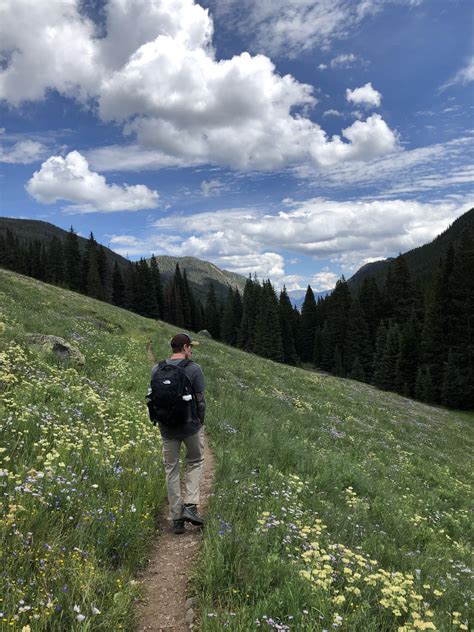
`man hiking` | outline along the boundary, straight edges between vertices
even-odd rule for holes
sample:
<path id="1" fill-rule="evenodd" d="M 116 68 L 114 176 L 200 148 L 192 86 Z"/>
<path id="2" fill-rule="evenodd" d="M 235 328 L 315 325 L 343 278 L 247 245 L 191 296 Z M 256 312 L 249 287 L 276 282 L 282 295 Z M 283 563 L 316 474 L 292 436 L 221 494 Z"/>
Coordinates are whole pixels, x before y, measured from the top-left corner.
<path id="1" fill-rule="evenodd" d="M 189 334 L 183 332 L 175 335 L 171 341 L 172 354 L 167 360 L 154 365 L 151 374 L 151 388 L 154 405 L 155 418 L 158 422 L 163 444 L 163 452 L 169 507 L 169 516 L 173 523 L 174 534 L 181 534 L 185 532 L 185 521 L 197 526 L 203 526 L 204 522 L 197 509 L 199 503 L 200 483 L 203 468 L 204 446 L 204 432 L 203 427 L 206 405 L 204 397 L 205 384 L 202 369 L 198 364 L 192 361 L 193 349 L 199 342 L 193 342 Z M 181 496 L 180 473 L 180 454 L 181 442 L 186 445 L 186 469 L 184 502 Z M 167 387 L 171 392 L 166 392 Z"/>

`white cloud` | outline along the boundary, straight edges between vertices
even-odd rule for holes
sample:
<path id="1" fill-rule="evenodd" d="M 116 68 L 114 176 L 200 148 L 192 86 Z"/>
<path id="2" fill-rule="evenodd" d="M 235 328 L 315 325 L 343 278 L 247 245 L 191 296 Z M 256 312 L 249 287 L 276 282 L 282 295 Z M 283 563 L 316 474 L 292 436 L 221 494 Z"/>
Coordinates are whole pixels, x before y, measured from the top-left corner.
<path id="1" fill-rule="evenodd" d="M 332 272 L 326 267 L 321 271 L 314 275 L 311 280 L 311 284 L 313 291 L 320 292 L 328 290 L 332 290 L 334 288 L 339 277 L 336 273 Z"/>
<path id="2" fill-rule="evenodd" d="M 76 95 L 86 99 L 96 92 L 102 73 L 98 63 L 97 50 L 94 39 L 95 25 L 80 14 L 75 0 L 48 0 L 48 2 L 39 2 L 35 0 L 3 0 L 0 4 L 0 32 L 1 52 L 6 63 L 0 67 L 0 99 L 5 99 L 15 106 L 23 101 L 42 99 L 47 88 L 55 88 L 63 94 L 70 96 Z"/>
<path id="3" fill-rule="evenodd" d="M 85 155 L 92 167 L 98 171 L 132 171 L 155 170 L 172 167 L 192 166 L 192 162 L 184 160 L 178 157 L 170 156 L 158 150 L 149 149 L 145 149 L 135 144 L 131 145 L 113 145 L 98 148 L 88 151 Z"/>
<path id="4" fill-rule="evenodd" d="M 343 113 L 335 109 L 328 109 L 323 113 L 323 117 L 331 116 L 338 117 L 343 117 L 344 115 Z"/>
<path id="5" fill-rule="evenodd" d="M 352 53 L 348 54 L 341 54 L 335 57 L 330 61 L 330 65 L 333 69 L 338 67 L 345 68 L 352 66 L 356 62 L 358 58 Z"/>
<path id="6" fill-rule="evenodd" d="M 464 86 L 474 81 L 474 54 L 467 62 L 465 66 L 458 71 L 453 78 L 441 86 L 441 92 L 451 86 L 459 84 Z"/>
<path id="7" fill-rule="evenodd" d="M 40 203 L 47 204 L 55 203 L 59 200 L 64 200 L 74 203 L 67 210 L 80 213 L 93 212 L 135 211 L 146 208 L 155 208 L 158 204 L 158 193 L 143 185 L 125 185 L 107 184 L 105 178 L 97 173 L 90 170 L 86 160 L 78 151 L 72 151 L 64 158 L 60 156 L 51 156 L 41 166 L 40 170 L 35 172 L 25 187 L 30 195 Z"/>
<path id="8" fill-rule="evenodd" d="M 323 63 L 321 63 L 318 65 L 318 69 L 321 71 L 323 71 L 327 69 L 328 67 L 328 65 Z"/>
<path id="9" fill-rule="evenodd" d="M 369 106 L 380 107 L 382 95 L 378 91 L 373 88 L 371 83 L 369 82 L 363 86 L 355 89 L 354 90 L 346 89 L 346 97 L 347 101 L 351 102 L 358 105 L 367 105 Z"/>
<path id="10" fill-rule="evenodd" d="M 247 261 L 249 257 L 259 258 L 262 253 L 277 253 L 282 249 L 288 252 L 307 255 L 319 260 L 329 260 L 339 263 L 345 273 L 351 273 L 369 259 L 393 256 L 429 242 L 471 206 L 467 202 L 448 200 L 427 203 L 399 200 L 375 200 L 359 202 L 339 202 L 315 198 L 300 202 L 293 202 L 293 209 L 271 214 L 241 209 L 202 213 L 186 217 L 186 231 L 190 236 L 180 243 L 166 246 L 168 254 L 194 254 L 221 263 L 225 260 L 227 268 L 240 270 L 238 260 Z M 162 231 L 182 232 L 182 216 L 170 216 L 154 222 L 163 243 L 167 243 Z"/>
<path id="11" fill-rule="evenodd" d="M 396 136 L 383 120 L 368 119 L 357 132 L 343 131 L 344 142 L 339 135 L 329 139 L 319 125 L 308 117 L 316 102 L 311 86 L 299 82 L 290 75 L 280 76 L 270 59 L 262 55 L 252 56 L 246 52 L 216 62 L 212 45 L 213 23 L 207 11 L 191 0 L 110 0 L 105 8 L 105 37 L 99 37 L 94 24 L 78 11 L 78 0 L 53 0 L 45 4 L 34 0 L 5 0 L 0 9 L 0 36 L 8 56 L 0 74 L 0 97 L 14 105 L 43 97 L 48 88 L 87 103 L 93 97 L 103 121 L 120 123 L 125 134 L 132 137 L 132 144 L 123 151 L 113 146 L 95 150 L 90 156 L 95 167 L 116 164 L 138 169 L 148 165 L 165 166 L 212 164 L 243 170 L 268 170 L 311 161 L 317 165 L 335 163 L 341 160 L 365 160 L 397 145 Z M 311 17 L 331 22 L 343 8 L 340 2 L 334 7 L 325 0 L 318 3 L 323 12 L 307 7 Z M 304 30 L 297 35 L 304 40 Z"/>
<path id="12" fill-rule="evenodd" d="M 405 194 L 421 191 L 436 191 L 443 196 L 458 189 L 465 189 L 466 185 L 474 183 L 474 135 L 468 135 L 447 142 L 391 154 L 363 163 L 356 162 L 333 165 L 326 169 L 320 169 L 317 173 L 312 169 L 305 167 L 298 170 L 300 176 L 312 182 L 318 189 L 322 187 L 343 188 L 350 186 L 358 197 L 368 188 L 376 188 L 380 196 L 391 197 L 398 197 L 403 189 Z M 356 186 L 360 187 L 358 192 Z"/>
<path id="13" fill-rule="evenodd" d="M 201 182 L 201 192 L 204 197 L 210 197 L 218 195 L 221 193 L 223 185 L 221 181 L 217 179 L 213 179 L 208 181 L 205 180 Z"/>
<path id="14" fill-rule="evenodd" d="M 45 156 L 46 148 L 42 143 L 30 140 L 23 140 L 7 147 L 0 145 L 0 162 L 14 164 L 29 164 L 40 160 Z"/>
<path id="15" fill-rule="evenodd" d="M 318 47 L 327 49 L 336 40 L 346 38 L 361 21 L 383 9 L 386 4 L 396 4 L 412 6 L 420 4 L 423 0 L 301 0 L 290 2 L 285 0 L 211 0 L 211 6 L 221 25 L 227 27 L 230 32 L 237 30 L 253 51 L 264 52 L 272 56 L 294 57 L 301 53 Z"/>

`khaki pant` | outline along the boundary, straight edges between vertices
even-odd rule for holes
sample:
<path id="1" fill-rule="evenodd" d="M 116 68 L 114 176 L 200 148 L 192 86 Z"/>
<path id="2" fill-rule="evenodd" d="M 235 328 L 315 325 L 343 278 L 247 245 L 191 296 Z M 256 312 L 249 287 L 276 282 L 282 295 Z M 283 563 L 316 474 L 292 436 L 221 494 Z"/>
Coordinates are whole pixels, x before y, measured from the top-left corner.
<path id="1" fill-rule="evenodd" d="M 204 459 L 204 431 L 202 427 L 198 432 L 184 439 L 170 439 L 162 438 L 164 460 L 169 506 L 169 514 L 170 520 L 180 519 L 182 515 L 183 504 L 199 504 L 199 489 Z M 180 451 L 181 443 L 185 444 L 187 452 L 185 457 L 186 465 L 185 490 L 184 502 L 181 496 L 180 471 Z"/>

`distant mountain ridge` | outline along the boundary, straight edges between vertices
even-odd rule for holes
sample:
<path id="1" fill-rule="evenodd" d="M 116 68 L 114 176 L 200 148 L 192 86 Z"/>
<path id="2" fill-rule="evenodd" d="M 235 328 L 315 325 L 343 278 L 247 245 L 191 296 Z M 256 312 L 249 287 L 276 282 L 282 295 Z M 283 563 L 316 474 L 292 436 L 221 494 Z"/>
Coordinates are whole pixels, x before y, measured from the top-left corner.
<path id="1" fill-rule="evenodd" d="M 433 270 L 436 270 L 440 259 L 445 257 L 450 243 L 456 244 L 459 240 L 464 229 L 469 228 L 474 229 L 474 207 L 454 221 L 446 230 L 429 243 L 406 252 L 402 253 L 412 277 L 424 282 L 431 277 Z M 360 287 L 365 278 L 374 277 L 380 288 L 384 283 L 393 257 L 364 265 L 347 281 L 352 291 Z"/>
<path id="2" fill-rule="evenodd" d="M 246 281 L 245 277 L 236 273 L 220 269 L 213 263 L 189 256 L 181 257 L 177 257 L 165 255 L 155 255 L 162 278 L 166 283 L 173 276 L 177 264 L 179 264 L 181 272 L 185 271 L 189 282 L 197 297 L 204 301 L 208 290 L 212 282 L 218 298 L 226 298 L 229 286 L 243 293 Z"/>
<path id="3" fill-rule="evenodd" d="M 21 241 L 37 240 L 46 242 L 56 237 L 63 241 L 66 238 L 68 231 L 47 222 L 39 220 L 29 220 L 4 217 L 0 217 L 0 234 L 4 234 L 9 230 Z M 123 269 L 129 266 L 130 262 L 125 258 L 107 247 L 103 246 L 106 252 L 107 259 L 112 268 L 115 262 Z M 82 252 L 85 250 L 88 239 L 78 235 L 79 246 Z"/>
<path id="4" fill-rule="evenodd" d="M 218 299 L 222 300 L 227 297 L 229 287 L 238 288 L 242 293 L 247 279 L 238 273 L 222 270 L 212 263 L 192 257 L 175 257 L 164 255 L 156 255 L 159 269 L 165 284 L 173 275 L 178 262 L 182 273 L 186 270 L 187 277 L 191 288 L 196 297 L 205 302 L 207 293 L 212 282 Z M 45 221 L 0 217 L 0 234 L 4 234 L 9 229 L 20 241 L 37 240 L 46 242 L 56 237 L 63 241 L 69 232 Z M 116 261 L 121 269 L 126 269 L 132 262 L 104 245 L 108 263 L 112 269 Z M 78 235 L 80 249 L 84 252 L 88 239 Z"/>

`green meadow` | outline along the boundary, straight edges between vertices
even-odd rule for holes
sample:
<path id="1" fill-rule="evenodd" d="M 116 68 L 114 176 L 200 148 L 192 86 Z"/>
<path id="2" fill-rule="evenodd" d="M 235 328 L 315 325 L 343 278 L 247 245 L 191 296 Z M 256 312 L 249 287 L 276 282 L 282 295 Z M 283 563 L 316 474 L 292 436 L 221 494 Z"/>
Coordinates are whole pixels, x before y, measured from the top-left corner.
<path id="1" fill-rule="evenodd" d="M 199 615 L 198 629 L 206 632 L 227 630 L 364 631 L 468 630 L 472 595 L 472 464 L 474 415 L 432 407 L 358 383 L 274 363 L 203 338 L 194 356 L 206 372 L 208 411 L 205 423 L 216 459 L 215 488 L 211 498 L 201 554 L 191 578 Z M 139 595 L 135 574 L 144 564 L 159 512 L 166 501 L 159 432 L 149 423 L 144 399 L 151 370 L 145 346 L 150 339 L 158 358 L 168 355 L 168 341 L 176 329 L 83 296 L 0 269 L 0 490 L 0 629 L 20 631 L 134 630 L 136 601 Z M 51 353 L 30 345 L 27 333 L 50 334 L 64 338 L 84 355 L 84 365 L 64 364 Z"/>

